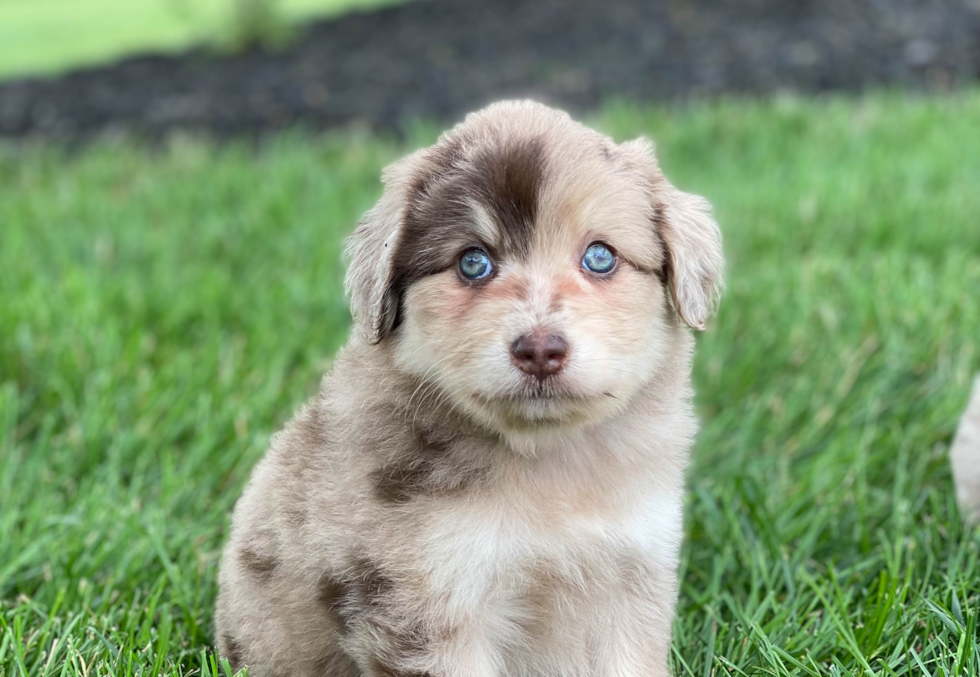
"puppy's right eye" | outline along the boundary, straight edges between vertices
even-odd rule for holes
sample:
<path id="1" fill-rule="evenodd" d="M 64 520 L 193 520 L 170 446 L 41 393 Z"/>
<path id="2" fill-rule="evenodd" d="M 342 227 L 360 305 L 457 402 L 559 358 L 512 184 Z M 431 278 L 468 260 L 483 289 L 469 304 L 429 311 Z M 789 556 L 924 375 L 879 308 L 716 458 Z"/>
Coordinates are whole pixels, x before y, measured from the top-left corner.
<path id="1" fill-rule="evenodd" d="M 595 242 L 589 246 L 584 255 L 582 261 L 583 267 L 589 271 L 601 275 L 605 275 L 611 272 L 615 268 L 617 260 L 615 255 L 609 247 L 600 242 Z"/>
<path id="2" fill-rule="evenodd" d="M 465 279 L 473 281 L 481 280 L 487 278 L 491 273 L 493 268 L 492 263 L 488 255 L 484 251 L 474 248 L 464 252 L 460 259 L 459 266 L 460 273 Z"/>

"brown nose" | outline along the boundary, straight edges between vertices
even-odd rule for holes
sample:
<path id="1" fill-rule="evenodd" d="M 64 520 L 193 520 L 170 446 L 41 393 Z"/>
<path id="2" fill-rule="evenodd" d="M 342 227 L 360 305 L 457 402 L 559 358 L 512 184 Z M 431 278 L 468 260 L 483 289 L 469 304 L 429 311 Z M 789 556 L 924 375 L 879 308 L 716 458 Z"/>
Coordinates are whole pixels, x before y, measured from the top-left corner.
<path id="1" fill-rule="evenodd" d="M 526 373 L 534 376 L 539 379 L 556 374 L 562 369 L 567 352 L 567 343 L 561 336 L 554 334 L 534 333 L 522 336 L 513 343 L 511 348 L 512 358 L 516 366 Z"/>

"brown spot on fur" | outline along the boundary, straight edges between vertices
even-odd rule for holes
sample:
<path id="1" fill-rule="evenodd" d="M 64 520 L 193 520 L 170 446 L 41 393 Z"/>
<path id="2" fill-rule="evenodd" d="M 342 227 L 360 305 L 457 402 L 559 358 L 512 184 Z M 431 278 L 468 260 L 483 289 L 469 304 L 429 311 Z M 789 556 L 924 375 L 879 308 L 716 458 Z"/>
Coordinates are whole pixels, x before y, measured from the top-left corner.
<path id="1" fill-rule="evenodd" d="M 220 649 L 220 653 L 226 658 L 235 670 L 243 666 L 243 660 L 244 656 L 242 647 L 234 637 L 227 633 L 221 636 L 221 644 L 223 645 Z"/>
<path id="2" fill-rule="evenodd" d="M 339 650 L 334 649 L 317 660 L 314 670 L 314 674 L 323 675 L 330 677 L 363 677 L 363 673 L 350 657 L 345 653 Z"/>
<path id="3" fill-rule="evenodd" d="M 391 617 L 391 599 L 396 583 L 370 558 L 362 557 L 355 560 L 346 571 L 343 578 L 325 573 L 317 584 L 317 600 L 325 607 L 341 632 L 347 634 L 353 630 L 355 623 L 366 625 L 374 635 L 385 636 L 388 649 L 384 660 L 378 658 L 372 668 L 377 675 L 417 676 L 421 673 L 401 670 L 397 667 L 400 663 L 409 663 L 425 652 L 427 641 L 421 625 L 405 627 Z"/>
<path id="4" fill-rule="evenodd" d="M 514 142 L 501 148 L 492 147 L 477 155 L 473 160 L 474 173 L 472 187 L 479 201 L 489 207 L 507 242 L 507 248 L 522 256 L 528 253 L 538 209 L 538 195 L 544 176 L 544 145 L 541 139 L 534 138 Z"/>
<path id="5" fill-rule="evenodd" d="M 430 489 L 429 479 L 433 472 L 433 464 L 431 459 L 421 458 L 417 459 L 407 459 L 402 462 L 387 465 L 378 469 L 372 474 L 374 479 L 376 495 L 383 501 L 393 503 L 405 503 L 419 495 L 429 493 Z"/>
<path id="6" fill-rule="evenodd" d="M 242 566 L 254 576 L 261 580 L 267 580 L 272 576 L 278 564 L 275 558 L 262 555 L 249 547 L 245 547 L 239 551 L 238 558 Z"/>
<path id="7" fill-rule="evenodd" d="M 389 632 L 387 637 L 389 649 L 383 658 L 379 656 L 373 657 L 372 667 L 377 670 L 377 674 L 381 675 L 399 677 L 431 677 L 431 673 L 406 669 L 398 666 L 414 662 L 425 653 L 428 643 L 420 628 L 416 627 L 408 631 L 396 632 Z"/>
<path id="8" fill-rule="evenodd" d="M 372 657 L 370 664 L 370 672 L 377 677 L 397 677 L 398 673 L 391 667 L 377 657 Z"/>
<path id="9" fill-rule="evenodd" d="M 452 170 L 461 159 L 462 139 L 455 138 L 427 149 L 426 167 L 418 175 L 413 182 L 408 197 L 410 204 L 416 204 L 427 196 L 431 186 L 436 180 Z"/>
<path id="10" fill-rule="evenodd" d="M 317 590 L 316 594 L 318 602 L 332 611 L 349 593 L 347 585 L 339 579 L 329 574 L 323 574 L 317 584 Z"/>
<path id="11" fill-rule="evenodd" d="M 399 504 L 408 502 L 417 497 L 448 493 L 465 489 L 474 478 L 474 470 L 457 467 L 447 456 L 449 449 L 448 442 L 436 439 L 424 432 L 416 431 L 415 445 L 401 456 L 375 470 L 372 474 L 376 496 L 383 502 Z"/>
<path id="12" fill-rule="evenodd" d="M 330 444 L 330 422 L 321 399 L 318 398 L 309 404 L 303 406 L 288 427 L 288 434 L 292 441 L 293 452 L 282 455 L 282 461 L 292 481 L 303 484 L 319 476 L 320 470 L 318 466 L 319 450 Z M 291 523 L 300 524 L 306 521 L 306 505 L 301 496 L 293 496 L 283 509 L 289 514 Z"/>
<path id="13" fill-rule="evenodd" d="M 352 572 L 362 603 L 373 608 L 377 608 L 381 606 L 394 588 L 393 581 L 383 573 L 377 564 L 364 557 L 355 562 Z"/>
<path id="14" fill-rule="evenodd" d="M 323 574 L 317 584 L 317 600 L 324 607 L 342 632 L 350 632 L 354 623 L 358 618 L 370 623 L 377 620 L 375 616 L 384 611 L 387 599 L 394 587 L 392 580 L 385 575 L 376 564 L 366 558 L 360 558 L 354 562 L 343 578 L 329 574 Z"/>
<path id="15" fill-rule="evenodd" d="M 554 619 L 563 613 L 562 602 L 569 599 L 569 585 L 555 568 L 553 563 L 546 560 L 538 560 L 530 564 L 526 572 L 527 588 L 522 591 L 520 603 L 525 611 L 519 615 L 518 626 L 526 639 L 547 642 L 549 637 L 553 636 L 560 626 Z"/>
<path id="16" fill-rule="evenodd" d="M 413 671 L 400 669 L 377 657 L 373 657 L 371 661 L 370 669 L 372 674 L 378 677 L 432 677 L 430 673 Z"/>
<path id="17" fill-rule="evenodd" d="M 563 588 L 568 587 L 551 562 L 540 561 L 530 566 L 531 584 L 525 595 L 526 602 L 536 611 L 535 616 L 545 619 L 561 597 Z"/>
<path id="18" fill-rule="evenodd" d="M 340 631 L 345 633 L 350 630 L 351 612 L 348 605 L 352 597 L 352 589 L 350 584 L 328 574 L 324 574 L 317 583 L 317 601 L 326 608 L 327 612 L 334 621 Z"/>

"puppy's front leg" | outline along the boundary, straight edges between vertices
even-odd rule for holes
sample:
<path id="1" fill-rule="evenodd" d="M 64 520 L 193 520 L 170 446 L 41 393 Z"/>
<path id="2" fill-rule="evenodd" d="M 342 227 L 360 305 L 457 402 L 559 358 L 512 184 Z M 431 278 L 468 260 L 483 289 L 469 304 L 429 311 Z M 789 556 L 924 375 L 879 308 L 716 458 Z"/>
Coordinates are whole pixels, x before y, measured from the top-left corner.
<path id="1" fill-rule="evenodd" d="M 668 665 L 676 591 L 676 574 L 640 565 L 629 569 L 621 578 L 619 594 L 613 595 L 603 604 L 594 640 L 594 674 L 603 677 L 670 677 Z"/>
<path id="2" fill-rule="evenodd" d="M 497 677 L 504 674 L 498 650 L 490 643 L 490 638 L 477 622 L 467 627 L 456 627 L 447 641 L 433 646 L 430 658 L 433 665 L 431 677 L 438 675 L 448 677 Z"/>

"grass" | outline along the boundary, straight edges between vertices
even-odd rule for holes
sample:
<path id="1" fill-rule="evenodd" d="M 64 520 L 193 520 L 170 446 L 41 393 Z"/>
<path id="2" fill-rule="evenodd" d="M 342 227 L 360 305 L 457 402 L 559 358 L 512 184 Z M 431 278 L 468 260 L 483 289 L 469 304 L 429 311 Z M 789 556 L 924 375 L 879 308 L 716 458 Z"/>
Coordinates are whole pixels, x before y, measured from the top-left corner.
<path id="1" fill-rule="evenodd" d="M 56 73 L 71 68 L 102 63 L 131 53 L 175 51 L 195 43 L 220 41 L 227 38 L 235 0 L 0 0 L 0 79 L 19 75 Z M 390 4 L 393 0 L 270 0 L 284 20 L 291 21 L 309 17 L 335 14 L 345 10 Z"/>
<path id="2" fill-rule="evenodd" d="M 949 98 L 908 100 L 888 93 L 857 100 L 728 102 L 667 110 L 609 106 L 595 121 L 621 139 L 644 132 L 656 138 L 663 163 L 676 184 L 711 197 L 726 235 L 728 291 L 713 326 L 699 340 L 695 375 L 704 424 L 692 468 L 674 660 L 677 675 L 979 675 L 980 534 L 963 529 L 956 511 L 945 453 L 972 374 L 980 368 L 980 134 L 980 91 Z M 270 436 L 315 388 L 350 323 L 341 289 L 341 239 L 379 193 L 378 170 L 406 149 L 378 138 L 294 135 L 273 138 L 259 151 L 178 139 L 161 151 L 108 142 L 72 156 L 45 146 L 0 149 L 0 675 L 223 675 L 210 652 L 217 561 L 232 504 Z M 412 143 L 431 141 L 432 132 L 419 132 Z"/>

